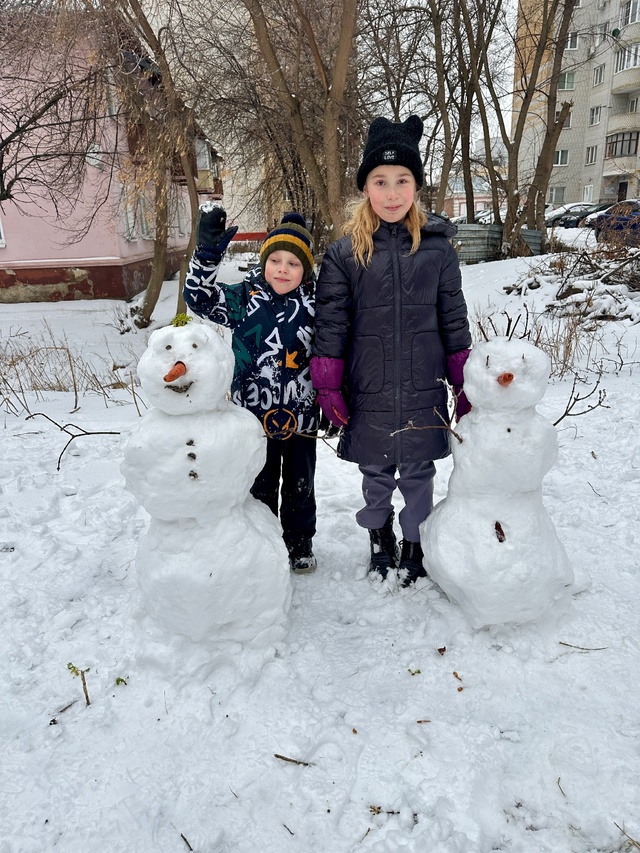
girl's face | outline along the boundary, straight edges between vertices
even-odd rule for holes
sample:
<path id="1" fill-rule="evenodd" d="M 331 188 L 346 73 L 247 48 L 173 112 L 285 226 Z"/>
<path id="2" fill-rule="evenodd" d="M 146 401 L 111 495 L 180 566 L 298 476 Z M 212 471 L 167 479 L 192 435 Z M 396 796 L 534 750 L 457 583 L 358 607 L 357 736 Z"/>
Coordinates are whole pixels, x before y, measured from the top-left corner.
<path id="1" fill-rule="evenodd" d="M 391 223 L 400 222 L 404 220 L 416 197 L 416 183 L 412 172 L 404 166 L 390 165 L 376 167 L 368 174 L 363 192 L 370 202 L 372 208 L 381 220 Z"/>
<path id="2" fill-rule="evenodd" d="M 278 249 L 269 254 L 266 260 L 264 278 L 277 294 L 283 295 L 293 291 L 301 284 L 304 270 L 302 263 L 294 253 Z"/>

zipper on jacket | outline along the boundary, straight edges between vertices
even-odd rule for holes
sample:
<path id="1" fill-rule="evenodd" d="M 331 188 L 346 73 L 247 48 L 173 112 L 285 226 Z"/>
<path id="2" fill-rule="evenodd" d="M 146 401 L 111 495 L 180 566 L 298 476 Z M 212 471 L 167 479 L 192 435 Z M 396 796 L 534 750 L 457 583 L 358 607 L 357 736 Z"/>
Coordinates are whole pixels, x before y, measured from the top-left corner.
<path id="1" fill-rule="evenodd" d="M 394 432 L 394 451 L 395 461 L 400 459 L 401 436 L 398 431 L 403 426 L 401 422 L 402 411 L 401 404 L 402 356 L 402 339 L 401 331 L 402 305 L 401 282 L 399 263 L 398 236 L 398 228 L 395 224 L 391 229 L 391 251 L 393 278 L 394 319 Z"/>
<path id="2" fill-rule="evenodd" d="M 282 302 L 282 310 L 281 314 L 282 320 L 278 322 L 280 336 L 282 348 L 282 360 L 280 374 L 280 398 L 278 408 L 281 412 L 284 407 L 285 385 L 286 360 L 287 356 L 287 347 L 285 339 L 285 333 L 287 321 L 286 316 L 286 309 L 289 298 L 285 298 Z M 276 319 L 279 317 L 276 311 Z"/>

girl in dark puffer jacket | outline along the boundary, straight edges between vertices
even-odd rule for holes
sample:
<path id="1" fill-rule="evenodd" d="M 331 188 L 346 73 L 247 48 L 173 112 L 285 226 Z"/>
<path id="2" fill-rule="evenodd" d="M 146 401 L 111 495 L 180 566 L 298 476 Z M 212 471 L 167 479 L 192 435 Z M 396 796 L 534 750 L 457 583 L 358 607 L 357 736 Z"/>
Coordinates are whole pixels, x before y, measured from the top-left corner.
<path id="1" fill-rule="evenodd" d="M 390 569 L 397 569 L 404 587 L 425 576 L 418 528 L 433 509 L 434 460 L 449 455 L 447 380 L 455 390 L 457 419 L 469 410 L 462 390 L 463 372 L 471 341 L 457 255 L 449 240 L 456 232 L 455 226 L 435 214 L 426 215 L 417 205 L 417 191 L 424 179 L 418 144 L 424 127 L 416 115 L 399 124 L 378 118 L 371 125 L 356 183 L 365 196 L 344 229 L 347 236 L 328 247 L 317 284 L 315 330 L 311 375 L 323 413 L 334 425 L 343 427 L 339 448 L 340 457 L 358 463 L 363 476 L 364 507 L 355 516 L 360 525 L 369 530 L 371 550 L 370 572 L 386 577 Z M 406 504 L 398 516 L 403 536 L 400 555 L 395 541 L 392 495 L 397 486 Z"/>

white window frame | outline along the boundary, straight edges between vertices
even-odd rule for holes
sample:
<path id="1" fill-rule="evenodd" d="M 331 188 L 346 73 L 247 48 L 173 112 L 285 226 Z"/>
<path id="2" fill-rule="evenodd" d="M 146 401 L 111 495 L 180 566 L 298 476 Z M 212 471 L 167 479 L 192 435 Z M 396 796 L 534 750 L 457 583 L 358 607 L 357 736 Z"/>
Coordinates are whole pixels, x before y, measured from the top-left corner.
<path id="1" fill-rule="evenodd" d="M 117 92 L 112 72 L 108 71 L 106 76 L 104 85 L 105 87 L 104 91 L 105 97 L 107 114 L 112 118 L 117 116 L 119 111 L 119 105 Z"/>
<path id="2" fill-rule="evenodd" d="M 1 218 L 0 219 L 0 248 L 2 248 L 6 247 L 6 243 Z"/>
<path id="3" fill-rule="evenodd" d="M 595 164 L 597 160 L 597 156 L 598 146 L 597 145 L 593 146 L 587 146 L 586 151 L 585 161 L 585 165 L 591 165 Z"/>
<path id="4" fill-rule="evenodd" d="M 602 110 L 601 106 L 595 106 L 590 108 L 589 115 L 589 126 L 593 126 L 599 124 L 601 121 Z"/>
<path id="5" fill-rule="evenodd" d="M 553 166 L 564 166 L 568 165 L 569 161 L 569 149 L 555 149 L 553 157 Z"/>
<path id="6" fill-rule="evenodd" d="M 554 187 L 549 187 L 548 194 L 548 201 L 549 203 L 558 205 L 563 204 L 566 192 L 566 186 L 556 186 Z"/>
<path id="7" fill-rule="evenodd" d="M 636 95 L 635 97 L 629 98 L 627 108 L 627 113 L 634 113 L 638 112 L 638 107 L 640 99 Z"/>
<path id="8" fill-rule="evenodd" d="M 593 203 L 593 184 L 583 186 L 583 201 L 586 203 Z"/>
<path id="9" fill-rule="evenodd" d="M 138 198 L 137 213 L 138 227 L 141 237 L 146 240 L 153 240 L 154 238 L 153 230 L 150 223 L 149 216 L 149 207 L 146 198 L 142 195 Z"/>
<path id="10" fill-rule="evenodd" d="M 199 171 L 212 171 L 212 159 L 210 146 L 206 140 L 200 137 L 195 139 L 196 159 L 196 166 Z"/>
<path id="11" fill-rule="evenodd" d="M 100 171 L 104 171 L 106 163 L 104 158 L 105 156 L 98 143 L 94 140 L 89 145 L 85 154 L 85 160 L 88 165 Z"/>
<path id="12" fill-rule="evenodd" d="M 639 20 L 640 20 L 640 0 L 628 0 L 628 2 L 622 3 L 620 9 L 619 22 L 619 26 L 621 29 L 626 26 Z"/>
<path id="13" fill-rule="evenodd" d="M 122 199 L 124 222 L 124 230 L 123 234 L 125 239 L 129 242 L 136 242 L 138 238 L 136 227 L 136 207 L 132 202 L 132 196 L 124 186 L 122 189 Z"/>
<path id="14" fill-rule="evenodd" d="M 186 207 L 182 194 L 178 191 L 176 194 L 176 213 L 178 233 L 181 237 L 187 235 L 188 219 Z"/>
<path id="15" fill-rule="evenodd" d="M 614 73 L 619 73 L 632 68 L 640 66 L 640 43 L 635 43 L 624 48 L 616 52 L 614 58 Z"/>
<path id="16" fill-rule="evenodd" d="M 594 68 L 593 73 L 593 87 L 600 85 L 604 82 L 605 74 L 605 69 L 606 65 L 604 63 Z"/>
<path id="17" fill-rule="evenodd" d="M 578 49 L 579 43 L 579 35 L 577 31 L 575 31 L 568 33 L 565 50 L 574 50 Z"/>
<path id="18" fill-rule="evenodd" d="M 572 124 L 572 110 L 569 110 L 568 114 L 562 127 L 562 129 L 570 129 Z M 555 115 L 555 121 L 557 122 L 559 118 L 561 110 L 556 110 Z"/>
<path id="19" fill-rule="evenodd" d="M 569 91 L 575 89 L 575 72 L 563 72 L 559 75 L 557 89 L 561 91 Z"/>

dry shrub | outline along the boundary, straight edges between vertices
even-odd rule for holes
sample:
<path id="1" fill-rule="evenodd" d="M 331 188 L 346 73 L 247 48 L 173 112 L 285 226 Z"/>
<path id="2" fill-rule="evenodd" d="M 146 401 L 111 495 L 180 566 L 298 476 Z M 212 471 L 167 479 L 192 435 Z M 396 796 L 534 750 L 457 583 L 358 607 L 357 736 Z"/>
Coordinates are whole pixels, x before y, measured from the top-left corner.
<path id="1" fill-rule="evenodd" d="M 74 392 L 76 409 L 80 395 L 86 393 L 96 393 L 101 395 L 106 403 L 115 401 L 110 394 L 114 389 L 128 387 L 128 383 L 118 375 L 118 368 L 97 355 L 90 361 L 72 348 L 65 336 L 58 340 L 46 322 L 43 331 L 35 335 L 23 331 L 11 332 L 0 342 L 0 405 L 8 412 L 18 414 L 24 411 L 31 414 L 29 400 L 42 401 L 46 392 Z"/>
<path id="2" fill-rule="evenodd" d="M 485 340 L 498 336 L 527 340 L 546 353 L 551 363 L 551 376 L 561 378 L 570 373 L 575 373 L 579 365 L 588 366 L 596 361 L 595 351 L 599 346 L 601 337 L 592 326 L 588 330 L 584 325 L 582 317 L 577 314 L 571 314 L 566 316 L 540 315 L 531 315 L 525 306 L 522 313 L 514 318 L 504 311 L 497 315 L 478 312 L 474 319 L 474 325 L 478 332 L 477 338 Z"/>

